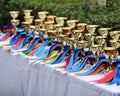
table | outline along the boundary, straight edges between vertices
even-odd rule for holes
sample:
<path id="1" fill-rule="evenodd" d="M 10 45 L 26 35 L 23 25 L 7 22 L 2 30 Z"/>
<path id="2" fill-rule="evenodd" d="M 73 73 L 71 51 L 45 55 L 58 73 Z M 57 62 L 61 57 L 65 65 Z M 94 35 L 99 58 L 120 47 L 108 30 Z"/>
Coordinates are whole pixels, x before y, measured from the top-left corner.
<path id="1" fill-rule="evenodd" d="M 15 51 L 5 51 L 4 49 L 0 48 L 0 96 L 120 96 L 120 86 L 113 85 L 97 84 L 91 83 L 90 81 L 96 78 L 96 79 L 102 77 L 102 74 L 92 76 L 88 76 L 78 77 L 73 74 L 67 73 L 68 72 L 58 70 L 49 65 L 45 64 L 42 64 L 38 61 L 32 60 L 29 58 L 19 53 L 13 52 Z"/>

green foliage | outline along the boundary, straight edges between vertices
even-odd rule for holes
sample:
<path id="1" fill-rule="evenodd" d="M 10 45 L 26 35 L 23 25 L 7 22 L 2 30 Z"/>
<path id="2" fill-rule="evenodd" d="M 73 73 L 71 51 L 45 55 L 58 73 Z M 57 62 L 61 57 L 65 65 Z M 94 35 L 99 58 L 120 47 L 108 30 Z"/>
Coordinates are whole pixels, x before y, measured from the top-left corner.
<path id="1" fill-rule="evenodd" d="M 24 17 L 23 10 L 28 9 L 30 9 L 35 10 L 31 13 L 36 17 L 34 18 L 38 18 L 37 13 L 39 11 L 49 11 L 51 15 L 52 14 L 58 16 L 65 16 L 69 18 L 67 19 L 78 19 L 79 21 L 79 22 L 91 24 L 98 24 L 102 27 L 111 27 L 115 30 L 119 30 L 120 28 L 120 22 L 119 24 L 120 18 L 120 0 L 108 0 L 107 3 L 106 7 L 105 9 L 101 8 L 98 7 L 94 12 L 86 12 L 85 10 L 84 1 L 86 0 L 31 0 L 17 0 L 19 1 L 13 0 L 0 0 L 1 4 L 0 2 L 0 25 L 9 24 L 10 24 L 10 20 L 11 18 L 9 12 L 9 11 L 13 10 L 17 10 L 20 11 L 19 17 L 18 17 L 22 22 L 23 20 L 23 15 Z"/>

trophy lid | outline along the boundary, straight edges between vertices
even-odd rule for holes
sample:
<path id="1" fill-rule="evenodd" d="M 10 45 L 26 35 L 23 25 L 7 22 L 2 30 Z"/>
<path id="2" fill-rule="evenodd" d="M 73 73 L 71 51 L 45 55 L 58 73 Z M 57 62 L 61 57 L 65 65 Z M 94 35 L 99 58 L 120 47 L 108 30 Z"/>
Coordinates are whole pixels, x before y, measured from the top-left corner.
<path id="1" fill-rule="evenodd" d="M 48 15 L 47 18 L 55 18 L 57 16 L 53 15 Z"/>
<path id="2" fill-rule="evenodd" d="M 116 48 L 114 47 L 105 47 L 104 49 L 105 51 L 109 51 L 116 50 Z"/>
<path id="3" fill-rule="evenodd" d="M 40 22 L 44 20 L 38 19 L 33 20 L 36 22 Z"/>
<path id="4" fill-rule="evenodd" d="M 83 32 L 83 30 L 73 30 L 74 33 L 79 33 Z"/>
<path id="5" fill-rule="evenodd" d="M 53 24 L 55 22 L 47 21 L 46 20 L 45 24 Z"/>
<path id="6" fill-rule="evenodd" d="M 98 27 L 100 25 L 87 25 L 87 27 Z"/>
<path id="7" fill-rule="evenodd" d="M 30 28 L 35 29 L 36 27 L 34 25 L 30 25 Z"/>
<path id="8" fill-rule="evenodd" d="M 62 20 L 60 19 L 65 20 L 68 18 L 66 17 L 56 17 L 57 20 Z"/>
<path id="9" fill-rule="evenodd" d="M 10 13 L 17 13 L 18 15 L 19 11 L 11 11 L 8 13 L 12 14 Z"/>
<path id="10" fill-rule="evenodd" d="M 111 30 L 111 28 L 100 28 L 97 30 Z"/>
<path id="11" fill-rule="evenodd" d="M 24 12 L 32 12 L 34 10 L 24 10 Z"/>
<path id="12" fill-rule="evenodd" d="M 38 30 L 42 31 L 46 31 L 48 29 L 42 28 Z"/>
<path id="13" fill-rule="evenodd" d="M 30 23 L 31 22 L 27 22 L 25 21 L 20 23 L 25 24 L 29 25 Z"/>
<path id="14" fill-rule="evenodd" d="M 49 12 L 45 11 L 42 11 L 38 12 L 38 14 L 49 14 Z"/>
<path id="15" fill-rule="evenodd" d="M 86 26 L 88 24 L 84 23 L 78 23 L 77 26 Z"/>
<path id="16" fill-rule="evenodd" d="M 55 27 L 62 27 L 64 25 L 60 24 L 54 24 Z"/>

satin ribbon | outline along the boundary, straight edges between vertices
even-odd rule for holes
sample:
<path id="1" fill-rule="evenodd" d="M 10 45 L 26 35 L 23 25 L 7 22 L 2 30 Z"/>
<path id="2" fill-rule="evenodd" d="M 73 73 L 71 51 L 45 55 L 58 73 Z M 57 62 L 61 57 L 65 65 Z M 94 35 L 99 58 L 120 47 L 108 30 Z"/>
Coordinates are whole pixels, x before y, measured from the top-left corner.
<path id="1" fill-rule="evenodd" d="M 52 45 L 46 52 L 44 55 L 45 56 L 38 57 L 37 60 L 45 60 L 49 55 L 52 51 L 58 47 L 60 46 L 58 45 Z"/>
<path id="2" fill-rule="evenodd" d="M 63 58 L 64 59 L 66 55 L 70 50 L 70 46 L 64 46 L 64 49 L 60 52 L 58 54 L 55 59 L 48 63 L 51 64 L 56 64 L 60 62 L 60 60 L 61 62 Z"/>
<path id="3" fill-rule="evenodd" d="M 81 51 L 81 49 L 74 49 L 74 53 L 72 55 L 70 59 L 70 61 L 67 67 L 65 68 L 68 69 L 72 68 L 72 67 L 76 61 L 77 57 Z"/>
<path id="4" fill-rule="evenodd" d="M 117 66 L 115 74 L 113 79 L 111 79 L 113 80 L 108 83 L 109 85 L 113 84 L 120 85 L 120 59 L 115 59 L 113 60 L 117 62 Z"/>
<path id="5" fill-rule="evenodd" d="M 46 39 L 46 41 L 42 43 L 42 44 L 35 53 L 34 56 L 35 56 L 39 57 L 42 53 L 44 49 L 46 46 L 47 45 L 50 43 L 50 39 L 48 39 L 50 38 Z"/>
<path id="6" fill-rule="evenodd" d="M 27 34 L 22 34 L 24 35 L 24 38 L 19 42 L 19 46 L 18 46 L 15 48 L 12 49 L 17 50 L 18 50 L 24 47 L 25 45 L 28 41 L 29 40 L 32 38 L 32 35 L 25 36 Z"/>
<path id="7" fill-rule="evenodd" d="M 75 67 L 70 70 L 67 71 L 69 72 L 75 72 L 79 71 L 85 67 L 83 66 L 85 66 L 87 61 L 91 59 L 91 60 L 95 59 L 95 56 L 93 55 L 89 55 L 91 56 L 85 56 L 87 57 L 83 58 L 82 62 L 81 60 L 80 63 L 75 66 Z M 99 58 L 99 60 L 107 58 L 102 54 L 100 54 L 98 58 Z M 87 51 L 86 53 L 88 53 Z"/>
<path id="8" fill-rule="evenodd" d="M 2 36 L 2 39 L 0 41 L 1 42 L 5 41 L 10 37 L 12 32 L 10 31 L 8 31 L 4 36 L 3 38 Z"/>
<path id="9" fill-rule="evenodd" d="M 38 49 L 41 45 L 41 43 L 38 43 L 35 47 L 28 55 L 29 56 L 33 56 Z"/>
<path id="10" fill-rule="evenodd" d="M 107 67 L 107 66 L 109 62 L 107 59 L 102 59 L 100 60 L 89 70 L 87 72 L 79 73 L 79 76 L 82 76 L 94 74 L 99 71 L 101 70 L 101 68 Z"/>
<path id="11" fill-rule="evenodd" d="M 49 54 L 48 58 L 47 58 L 41 62 L 43 62 L 48 63 L 55 59 L 55 58 L 60 50 L 54 50 Z"/>
<path id="12" fill-rule="evenodd" d="M 29 44 L 27 47 L 28 48 L 24 50 L 23 53 L 27 55 L 28 54 L 32 51 L 31 50 L 35 47 L 38 42 L 39 42 L 40 38 L 34 38 Z"/>

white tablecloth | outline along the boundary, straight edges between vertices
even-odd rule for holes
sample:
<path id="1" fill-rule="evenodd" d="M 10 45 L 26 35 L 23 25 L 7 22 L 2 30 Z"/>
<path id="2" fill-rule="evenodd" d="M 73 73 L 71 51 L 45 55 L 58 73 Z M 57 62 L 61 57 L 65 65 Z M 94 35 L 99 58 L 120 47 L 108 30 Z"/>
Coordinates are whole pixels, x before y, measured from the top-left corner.
<path id="1" fill-rule="evenodd" d="M 19 54 L 16 54 L 16 52 L 10 51 L 6 51 L 1 48 L 0 49 L 0 96 L 120 96 L 120 86 L 113 85 L 97 84 L 91 83 L 90 81 L 96 78 L 100 78 L 104 75 L 101 74 L 92 76 L 88 76 L 78 77 L 73 74 L 68 73 L 64 71 L 60 71 L 51 67 L 54 67 L 46 64 L 40 64 L 40 62 L 27 58 L 23 55 Z"/>

